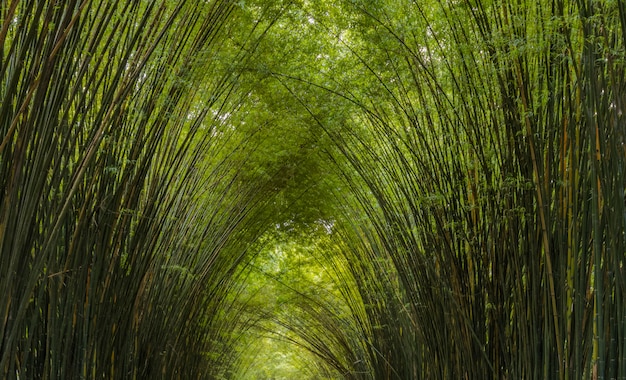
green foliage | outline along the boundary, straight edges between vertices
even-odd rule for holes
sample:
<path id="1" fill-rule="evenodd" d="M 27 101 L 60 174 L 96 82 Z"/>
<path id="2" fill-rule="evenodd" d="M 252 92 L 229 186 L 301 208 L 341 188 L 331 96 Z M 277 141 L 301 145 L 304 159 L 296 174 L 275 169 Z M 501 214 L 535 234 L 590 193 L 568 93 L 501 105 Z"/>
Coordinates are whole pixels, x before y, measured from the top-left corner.
<path id="1" fill-rule="evenodd" d="M 17 1 L 0 5 L 2 20 L 0 70 L 2 77 L 0 120 L 0 317 L 0 373 L 7 378 L 179 378 L 216 377 L 228 363 L 228 326 L 220 312 L 229 288 L 229 280 L 246 254 L 246 240 L 254 240 L 263 228 L 261 206 L 272 197 L 262 181 L 251 181 L 235 188 L 237 162 L 245 160 L 245 137 L 233 135 L 227 120 L 240 102 L 232 93 L 238 82 L 235 70 L 215 56 L 241 61 L 249 54 L 225 44 L 224 25 L 229 20 L 235 24 L 234 5 L 228 1 L 198 2 L 77 2 Z M 259 36 L 251 35 L 249 45 Z"/>
<path id="2" fill-rule="evenodd" d="M 350 38 L 361 38 L 353 52 L 370 77 L 369 94 L 376 101 L 360 100 L 363 116 L 355 119 L 359 132 L 366 123 L 368 132 L 350 136 L 341 150 L 356 172 L 356 177 L 343 167 L 355 196 L 354 208 L 367 215 L 368 222 L 351 223 L 354 213 L 337 225 L 354 231 L 348 257 L 351 263 L 361 263 L 354 273 L 369 320 L 364 324 L 375 350 L 370 363 L 375 378 L 468 378 L 533 377 L 584 378 L 622 376 L 624 352 L 607 338 L 620 333 L 623 316 L 621 304 L 622 285 L 609 279 L 622 271 L 623 262 L 622 245 L 625 225 L 620 211 L 618 221 L 605 216 L 624 207 L 621 195 L 612 206 L 607 201 L 609 194 L 622 194 L 623 136 L 619 131 L 623 40 L 607 38 L 606 30 L 621 33 L 618 4 L 582 5 L 575 17 L 577 4 L 482 2 L 466 6 L 443 2 L 365 5 L 354 1 L 351 5 L 370 23 Z M 407 32 L 406 25 L 425 34 Z"/>
<path id="3" fill-rule="evenodd" d="M 320 298 L 306 299 L 304 309 L 317 321 L 302 330 L 296 320 L 288 324 L 309 347 L 331 347 L 322 357 L 332 364 L 346 352 L 365 366 L 365 370 L 346 369 L 365 378 L 472 378 L 529 377 L 586 378 L 623 376 L 624 350 L 620 348 L 623 315 L 620 275 L 623 265 L 624 209 L 623 196 L 623 135 L 619 130 L 624 47 L 622 33 L 619 3 L 510 3 L 382 2 L 305 3 L 291 15 L 305 26 L 291 37 L 306 40 L 299 52 L 306 51 L 326 34 L 324 63 L 310 63 L 309 73 L 281 74 L 284 83 L 330 139 L 325 148 L 338 173 L 341 192 L 333 200 L 337 257 L 343 257 L 351 271 L 338 281 L 342 302 L 353 305 L 347 318 L 324 318 L 315 311 Z M 323 89 L 343 110 L 326 114 L 318 89 Z M 325 334 L 344 339 L 324 341 L 314 324 L 321 323 Z"/>
<path id="4" fill-rule="evenodd" d="M 0 2 L 0 376 L 10 378 L 348 378 L 352 379 L 467 378 L 626 378 L 624 257 L 626 236 L 624 104 L 626 7 L 619 1 L 339 1 L 24 1 Z"/>

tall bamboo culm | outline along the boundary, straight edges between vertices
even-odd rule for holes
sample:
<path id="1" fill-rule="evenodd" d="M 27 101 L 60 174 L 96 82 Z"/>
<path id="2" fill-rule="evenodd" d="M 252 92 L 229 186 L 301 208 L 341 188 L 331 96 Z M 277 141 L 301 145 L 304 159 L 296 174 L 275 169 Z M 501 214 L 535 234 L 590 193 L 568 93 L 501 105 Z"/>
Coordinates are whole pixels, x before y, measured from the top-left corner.
<path id="1" fill-rule="evenodd" d="M 238 104 L 232 96 L 236 77 L 217 56 L 225 41 L 222 31 L 237 9 L 233 1 L 0 1 L 0 377 L 25 379 L 116 378 L 217 378 L 228 356 L 228 328 L 222 311 L 231 273 L 245 254 L 245 241 L 259 229 L 251 216 L 252 205 L 258 203 L 262 192 L 257 184 L 237 185 L 236 152 L 223 115 Z M 231 56 L 245 62 L 243 49 Z"/>
<path id="2" fill-rule="evenodd" d="M 381 84 L 370 99 L 355 99 L 363 111 L 355 123 L 368 126 L 369 137 L 346 131 L 334 141 L 353 169 L 341 169 L 356 195 L 352 203 L 369 217 L 345 226 L 352 242 L 344 250 L 346 257 L 362 264 L 353 267 L 367 318 L 360 318 L 371 346 L 368 362 L 374 378 L 545 378 L 626 379 L 625 235 L 626 231 L 624 103 L 626 99 L 626 6 L 620 1 L 541 1 L 400 2 L 396 14 L 389 8 L 358 3 L 349 4 L 371 27 L 364 39 L 375 40 L 370 47 L 351 50 L 372 80 Z M 386 56 L 384 65 L 364 57 Z M 394 265 L 391 275 L 385 263 Z"/>

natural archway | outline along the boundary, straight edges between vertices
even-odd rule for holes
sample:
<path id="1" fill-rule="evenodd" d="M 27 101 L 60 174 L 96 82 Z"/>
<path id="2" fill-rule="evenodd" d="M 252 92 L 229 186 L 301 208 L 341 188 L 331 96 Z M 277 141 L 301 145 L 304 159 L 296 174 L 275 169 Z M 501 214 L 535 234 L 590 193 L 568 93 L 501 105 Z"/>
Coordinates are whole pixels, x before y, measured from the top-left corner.
<path id="1" fill-rule="evenodd" d="M 624 265 L 626 248 L 625 151 L 626 6 L 620 1 L 537 1 L 281 0 L 179 0 L 33 1 L 0 1 L 0 373 L 3 378 L 411 379 L 416 378 L 626 378 L 626 319 Z"/>

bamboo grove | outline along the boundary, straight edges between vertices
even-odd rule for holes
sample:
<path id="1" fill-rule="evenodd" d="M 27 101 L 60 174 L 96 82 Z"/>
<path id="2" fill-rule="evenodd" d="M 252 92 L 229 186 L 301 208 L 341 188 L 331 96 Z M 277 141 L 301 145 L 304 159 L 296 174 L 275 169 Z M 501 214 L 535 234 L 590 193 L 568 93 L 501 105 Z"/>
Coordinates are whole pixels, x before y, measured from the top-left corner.
<path id="1" fill-rule="evenodd" d="M 623 109 L 626 105 L 626 3 L 620 0 L 418 1 L 403 0 L 249 1 L 120 0 L 1 1 L 0 5 L 0 376 L 4 378 L 165 378 L 254 379 L 296 376 L 270 374 L 263 349 L 289 349 L 301 366 L 296 378 L 425 379 L 626 379 L 626 135 Z"/>
<path id="2" fill-rule="evenodd" d="M 2 1 L 1 53 L 2 91 L 0 163 L 2 196 L 0 210 L 1 276 L 0 378 L 176 378 L 217 377 L 221 362 L 229 355 L 226 297 L 232 273 L 245 255 L 247 242 L 261 232 L 254 216 L 271 195 L 256 192 L 265 186 L 260 180 L 241 181 L 239 168 L 249 147 L 244 136 L 234 133 L 226 116 L 238 107 L 237 76 L 223 59 L 211 59 L 221 51 L 232 61 L 248 59 L 243 48 L 229 47 L 225 36 L 236 5 L 228 1 L 201 2 L 137 1 Z M 259 36 L 248 30 L 249 45 Z"/>

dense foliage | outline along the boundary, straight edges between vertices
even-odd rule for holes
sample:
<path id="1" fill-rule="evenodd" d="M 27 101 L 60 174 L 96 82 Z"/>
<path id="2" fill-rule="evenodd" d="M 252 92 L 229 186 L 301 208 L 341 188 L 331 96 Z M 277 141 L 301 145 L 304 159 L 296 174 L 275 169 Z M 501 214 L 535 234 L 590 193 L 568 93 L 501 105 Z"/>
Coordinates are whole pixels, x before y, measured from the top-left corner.
<path id="1" fill-rule="evenodd" d="M 298 378 L 401 379 L 424 378 L 626 378 L 626 202 L 626 158 L 623 108 L 626 103 L 626 4 L 615 0 L 453 1 L 437 0 L 211 1 L 1 1 L 0 5 L 0 378 Z"/>

